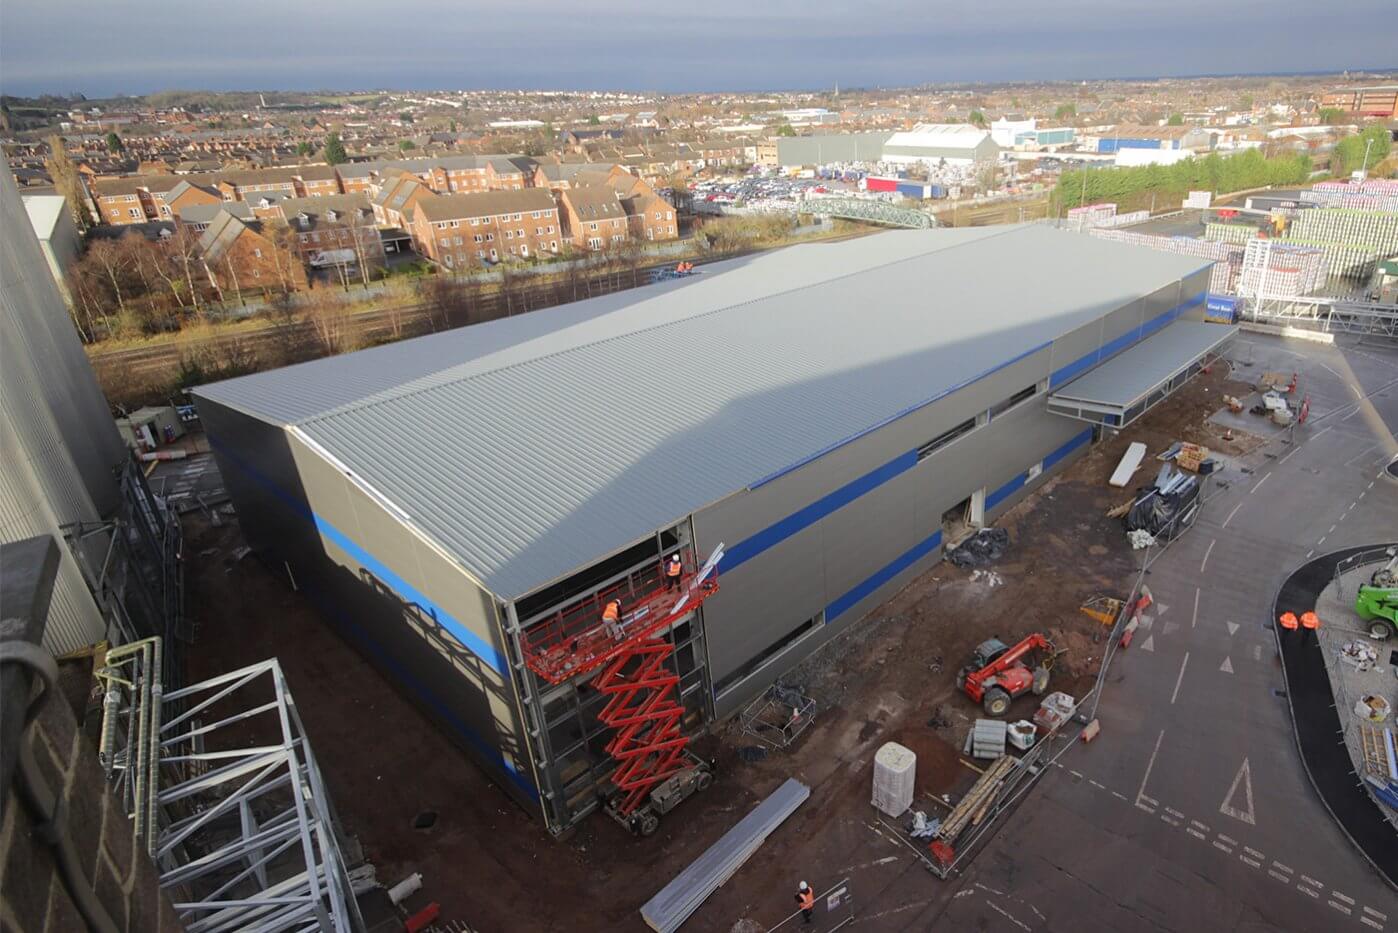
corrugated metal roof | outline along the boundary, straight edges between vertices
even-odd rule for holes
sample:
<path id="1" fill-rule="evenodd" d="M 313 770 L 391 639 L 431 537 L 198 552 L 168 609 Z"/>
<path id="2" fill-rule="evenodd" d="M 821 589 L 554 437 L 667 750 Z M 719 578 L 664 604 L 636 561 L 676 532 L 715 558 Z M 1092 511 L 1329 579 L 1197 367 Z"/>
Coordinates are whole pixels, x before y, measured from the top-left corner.
<path id="1" fill-rule="evenodd" d="M 1054 392 L 1052 398 L 1058 400 L 1086 402 L 1126 409 L 1137 403 L 1191 362 L 1212 351 L 1237 333 L 1239 328 L 1220 324 L 1190 321 L 1177 321 Z"/>
<path id="2" fill-rule="evenodd" d="M 201 387 L 196 395 L 293 428 L 382 495 L 498 596 L 521 596 L 761 479 L 920 404 L 1144 294 L 1198 271 L 1199 261 L 1036 226 L 893 232 L 836 244 L 812 244 L 727 263 L 725 270 L 357 353 Z"/>

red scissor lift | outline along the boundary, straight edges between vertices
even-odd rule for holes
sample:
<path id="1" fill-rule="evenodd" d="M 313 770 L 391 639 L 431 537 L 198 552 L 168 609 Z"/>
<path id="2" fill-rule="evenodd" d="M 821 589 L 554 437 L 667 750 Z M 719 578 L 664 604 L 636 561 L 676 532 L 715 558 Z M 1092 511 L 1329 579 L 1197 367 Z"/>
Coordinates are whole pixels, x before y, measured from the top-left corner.
<path id="1" fill-rule="evenodd" d="M 620 793 L 613 810 L 624 818 L 641 808 L 655 787 L 691 765 L 686 750 L 689 739 L 680 731 L 684 708 L 677 701 L 679 677 L 667 662 L 675 649 L 663 632 L 672 624 L 687 615 L 718 589 L 716 565 L 711 560 L 707 573 L 693 571 L 693 554 L 684 554 L 685 568 L 678 590 L 667 585 L 661 575 L 649 576 L 638 593 L 629 580 L 586 597 L 525 631 L 522 645 L 526 667 L 552 685 L 602 669 L 591 686 L 610 697 L 597 718 L 615 732 L 604 749 L 618 764 L 610 780 Z M 622 603 L 620 637 L 608 632 L 601 619 L 604 606 L 615 597 Z"/>

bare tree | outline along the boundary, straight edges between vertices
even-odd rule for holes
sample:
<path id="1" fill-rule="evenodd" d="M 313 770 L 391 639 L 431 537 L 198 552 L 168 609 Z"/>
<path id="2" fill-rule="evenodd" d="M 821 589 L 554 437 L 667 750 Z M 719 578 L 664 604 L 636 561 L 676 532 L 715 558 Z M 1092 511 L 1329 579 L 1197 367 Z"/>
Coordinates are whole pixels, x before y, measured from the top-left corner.
<path id="1" fill-rule="evenodd" d="M 93 243 L 81 262 L 90 263 L 104 275 L 114 297 L 118 312 L 126 312 L 126 307 L 122 284 L 127 274 L 127 254 L 115 241 L 103 238 Z"/>
<path id="2" fill-rule="evenodd" d="M 318 291 L 312 296 L 307 308 L 306 319 L 321 350 L 327 355 L 337 354 L 349 348 L 349 311 L 345 303 L 323 291 Z"/>
<path id="3" fill-rule="evenodd" d="M 296 284 L 299 259 L 299 241 L 296 234 L 286 222 L 275 219 L 263 221 L 261 234 L 269 245 L 269 251 L 282 293 L 286 294 L 293 290 Z"/>
<path id="4" fill-rule="evenodd" d="M 88 199 L 76 166 L 67 152 L 61 135 L 55 134 L 46 138 L 50 156 L 44 163 L 57 192 L 65 198 L 70 213 L 80 233 L 85 233 L 91 226 L 91 216 L 87 207 Z"/>

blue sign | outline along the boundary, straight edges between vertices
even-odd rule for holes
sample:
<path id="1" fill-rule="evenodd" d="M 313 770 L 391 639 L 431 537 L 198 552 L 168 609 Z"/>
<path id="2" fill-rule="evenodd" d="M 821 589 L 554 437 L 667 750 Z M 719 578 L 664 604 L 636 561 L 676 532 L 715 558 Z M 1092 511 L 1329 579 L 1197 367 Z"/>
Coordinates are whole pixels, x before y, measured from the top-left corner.
<path id="1" fill-rule="evenodd" d="M 1205 320 L 1210 322 L 1231 324 L 1236 322 L 1239 298 L 1228 296 L 1209 294 L 1206 299 Z"/>

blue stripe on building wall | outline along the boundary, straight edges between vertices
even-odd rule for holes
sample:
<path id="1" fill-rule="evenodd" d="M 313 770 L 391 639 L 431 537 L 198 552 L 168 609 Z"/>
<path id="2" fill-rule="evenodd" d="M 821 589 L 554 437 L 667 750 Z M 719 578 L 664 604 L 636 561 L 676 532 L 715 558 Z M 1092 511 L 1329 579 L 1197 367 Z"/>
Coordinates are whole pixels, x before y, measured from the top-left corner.
<path id="1" fill-rule="evenodd" d="M 535 801 L 539 800 L 537 789 L 500 751 L 455 714 L 451 708 L 411 674 L 409 670 L 385 651 L 381 644 L 351 618 L 340 611 L 333 599 L 313 586 L 302 584 L 302 589 L 321 613 L 328 618 L 367 651 L 375 656 L 392 675 L 446 722 L 477 752 L 500 767 L 513 783 Z"/>
<path id="2" fill-rule="evenodd" d="M 1046 471 L 1050 469 L 1080 447 L 1090 442 L 1093 434 L 1093 429 L 1088 427 L 1043 458 L 1043 469 Z"/>
<path id="3" fill-rule="evenodd" d="M 495 647 L 475 633 L 330 522 L 309 508 L 306 504 L 287 493 L 276 482 L 210 436 L 210 446 L 272 495 L 298 517 L 313 524 L 321 534 L 333 542 L 407 601 L 416 603 L 426 611 L 463 646 L 498 674 L 504 675 L 506 660 Z"/>
<path id="4" fill-rule="evenodd" d="M 1025 472 L 1017 475 L 997 489 L 986 496 L 985 509 L 991 509 L 997 506 L 1007 498 L 1025 485 L 1029 475 Z"/>
<path id="5" fill-rule="evenodd" d="M 827 625 L 924 557 L 932 553 L 941 544 L 941 532 L 937 531 L 828 605 L 825 610 L 825 621 Z"/>
<path id="6" fill-rule="evenodd" d="M 1180 317 L 1190 309 L 1205 302 L 1207 293 L 1201 292 L 1178 305 L 1092 351 L 1052 372 L 1050 379 L 1050 388 L 1056 388 L 1079 375 L 1099 362 L 1104 361 L 1154 333 Z"/>
<path id="7" fill-rule="evenodd" d="M 902 474 L 918 464 L 916 450 L 906 453 L 869 472 L 762 530 L 726 550 L 722 568 L 723 573 L 730 572 L 770 548 L 814 524 L 835 511 Z"/>

